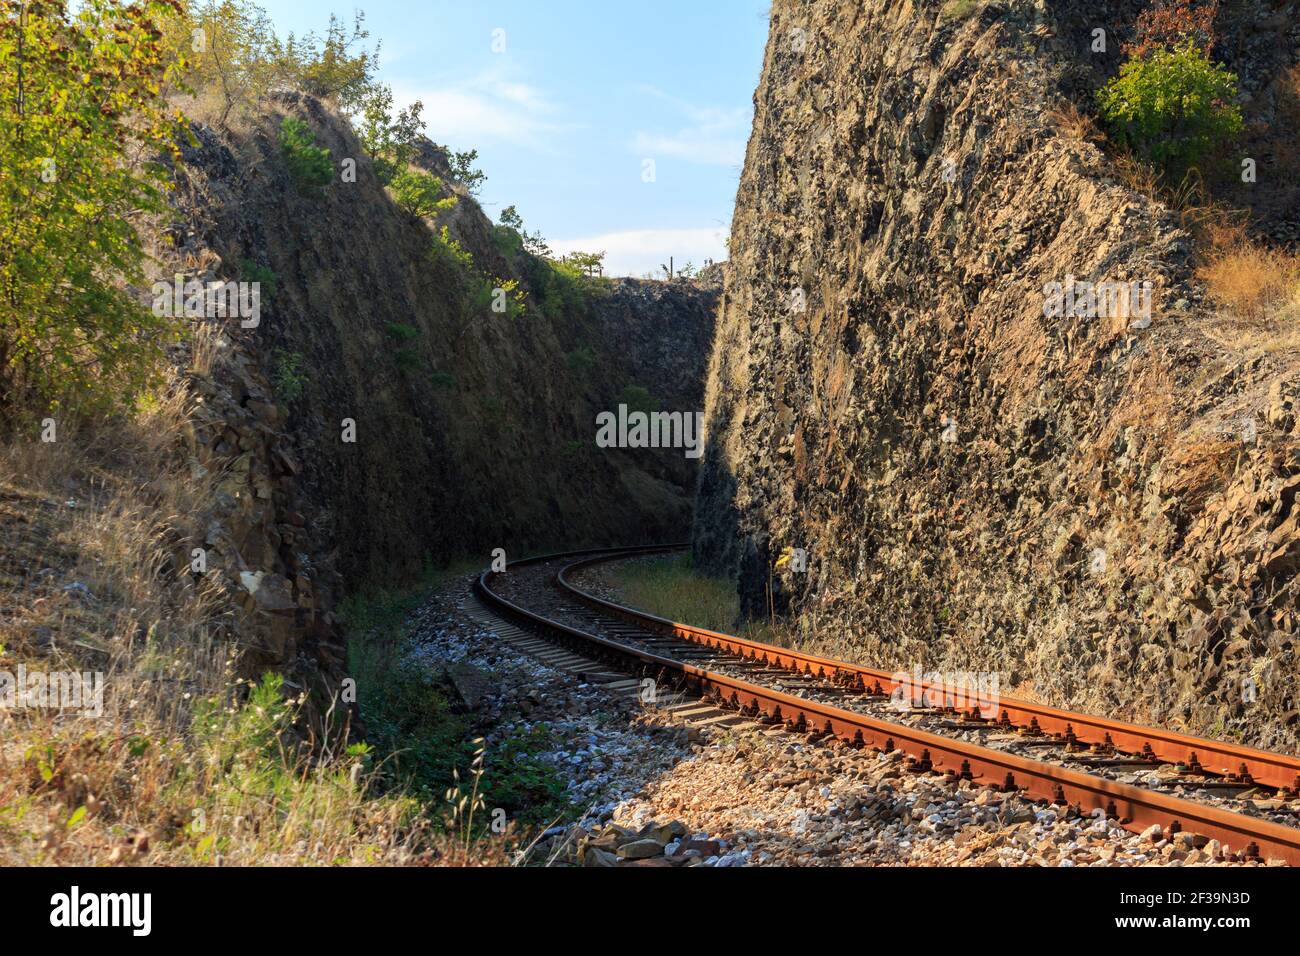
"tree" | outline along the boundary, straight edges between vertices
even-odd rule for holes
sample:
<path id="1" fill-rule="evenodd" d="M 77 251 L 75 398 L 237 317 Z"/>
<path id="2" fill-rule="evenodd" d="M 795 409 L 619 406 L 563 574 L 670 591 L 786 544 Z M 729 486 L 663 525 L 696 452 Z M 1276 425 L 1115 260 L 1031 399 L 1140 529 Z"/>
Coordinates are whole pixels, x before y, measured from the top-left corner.
<path id="1" fill-rule="evenodd" d="M 454 196 L 444 196 L 444 186 L 440 179 L 430 174 L 404 166 L 392 178 L 390 188 L 398 204 L 409 213 L 422 218 L 429 218 L 440 212 L 455 206 L 458 199 Z"/>
<path id="2" fill-rule="evenodd" d="M 378 85 L 369 92 L 362 103 L 357 122 L 358 133 L 364 148 L 374 160 L 377 174 L 386 186 L 398 171 L 405 168 L 413 158 L 425 125 L 422 115 L 424 105 L 419 100 L 394 115 L 392 89 L 386 85 Z"/>
<path id="3" fill-rule="evenodd" d="M 1237 102 L 1237 76 L 1213 62 L 1189 40 L 1177 50 L 1159 50 L 1124 64 L 1118 76 L 1097 93 L 1101 114 L 1118 137 L 1147 160 L 1161 167 L 1168 174 L 1178 175 L 1197 164 L 1213 150 L 1241 132 L 1243 121 Z"/>
<path id="4" fill-rule="evenodd" d="M 511 205 L 502 210 L 499 219 L 501 226 L 511 230 L 518 235 L 524 250 L 533 255 L 544 258 L 550 258 L 552 254 L 550 248 L 539 231 L 531 234 L 526 231 L 523 221 L 515 206 Z"/>
<path id="5" fill-rule="evenodd" d="M 464 152 L 453 152 L 444 148 L 449 158 L 449 164 L 453 179 L 465 187 L 470 194 L 476 196 L 486 178 L 484 173 L 473 165 L 478 157 L 477 149 Z"/>
<path id="6" fill-rule="evenodd" d="M 215 91 L 220 98 L 219 112 L 215 119 L 218 125 L 225 127 L 233 110 L 254 103 L 273 81 L 283 54 L 269 19 L 263 10 L 246 0 L 206 0 L 191 6 L 187 16 L 169 17 L 165 32 L 175 56 L 185 60 L 184 78 L 186 85 L 196 90 Z"/>
<path id="7" fill-rule="evenodd" d="M 65 3 L 0 0 L 0 231 L 0 416 L 12 425 L 21 402 L 37 398 L 79 404 L 130 400 L 152 377 L 162 345 L 179 333 L 175 318 L 154 315 L 131 298 L 123 283 L 143 282 L 143 255 L 132 220 L 141 212 L 162 211 L 168 179 L 157 157 L 167 152 L 176 157 L 173 123 L 160 93 L 176 66 L 158 25 L 180 9 L 174 2 L 123 3 L 118 0 L 83 0 L 72 13 Z"/>

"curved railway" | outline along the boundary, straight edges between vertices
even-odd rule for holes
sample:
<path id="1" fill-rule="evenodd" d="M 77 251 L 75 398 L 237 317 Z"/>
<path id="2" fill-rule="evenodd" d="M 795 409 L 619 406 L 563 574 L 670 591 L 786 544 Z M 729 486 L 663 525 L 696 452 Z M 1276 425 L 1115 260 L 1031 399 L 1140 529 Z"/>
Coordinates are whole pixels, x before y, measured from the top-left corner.
<path id="1" fill-rule="evenodd" d="M 1114 769 L 1175 767 L 1178 787 L 1218 794 L 1272 789 L 1281 801 L 1294 800 L 1300 790 L 1300 758 L 1044 706 L 1021 700 L 998 698 L 998 716 L 989 720 L 974 709 L 964 714 L 944 704 L 943 689 L 922 683 L 921 726 L 891 718 L 885 703 L 899 686 L 892 673 L 782 648 L 671 621 L 602 598 L 574 584 L 577 574 L 607 562 L 681 550 L 679 544 L 546 555 L 510 563 L 506 572 L 483 571 L 474 585 L 479 598 L 493 612 L 593 662 L 698 697 L 737 717 L 853 747 L 905 752 L 912 771 L 941 773 L 997 789 L 1076 808 L 1084 816 L 1100 811 L 1138 833 L 1157 824 L 1170 839 L 1185 830 L 1201 845 L 1218 839 L 1226 856 L 1300 864 L 1300 818 L 1280 812 L 1269 819 L 1113 779 Z M 1033 759 L 974 740 L 992 734 L 1013 735 L 1021 749 L 1043 747 L 1059 759 Z"/>

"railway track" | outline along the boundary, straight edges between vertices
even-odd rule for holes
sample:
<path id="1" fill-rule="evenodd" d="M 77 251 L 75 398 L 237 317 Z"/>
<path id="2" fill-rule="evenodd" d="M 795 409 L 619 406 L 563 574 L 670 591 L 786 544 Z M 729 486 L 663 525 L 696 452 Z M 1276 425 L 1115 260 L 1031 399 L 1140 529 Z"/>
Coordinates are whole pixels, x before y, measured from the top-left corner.
<path id="1" fill-rule="evenodd" d="M 943 688 L 921 682 L 921 704 L 904 715 L 891 711 L 890 700 L 899 685 L 892 673 L 824 658 L 666 620 L 607 600 L 574 583 L 580 574 L 607 562 L 679 550 L 681 546 L 654 546 L 544 556 L 511 563 L 505 573 L 484 571 L 474 588 L 488 610 L 559 646 L 595 679 L 612 682 L 650 678 L 658 690 L 702 699 L 735 722 L 773 726 L 854 747 L 905 752 L 910 770 L 947 776 L 1077 809 L 1083 816 L 1102 812 L 1137 833 L 1158 825 L 1169 840 L 1185 831 L 1199 847 L 1217 839 L 1229 858 L 1274 860 L 1300 866 L 1300 758 L 1101 718 L 1005 697 L 998 700 L 998 716 L 989 720 L 977 711 L 961 712 L 944 704 Z M 1114 778 L 1132 769 L 1162 771 L 1160 786 L 1137 786 Z M 1238 795 L 1265 790 L 1275 795 L 1265 818 L 1253 800 L 1248 814 Z"/>

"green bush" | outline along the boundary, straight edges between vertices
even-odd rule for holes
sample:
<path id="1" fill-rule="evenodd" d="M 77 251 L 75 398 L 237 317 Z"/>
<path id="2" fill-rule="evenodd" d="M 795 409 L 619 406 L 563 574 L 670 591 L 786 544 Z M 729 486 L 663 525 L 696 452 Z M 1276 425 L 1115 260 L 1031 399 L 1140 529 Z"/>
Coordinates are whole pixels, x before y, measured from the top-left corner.
<path id="1" fill-rule="evenodd" d="M 406 211 L 421 218 L 428 218 L 457 204 L 457 197 L 453 195 L 444 198 L 442 181 L 433 175 L 405 167 L 394 172 L 391 177 L 389 186 L 397 203 Z"/>
<path id="2" fill-rule="evenodd" d="M 302 357 L 300 353 L 277 350 L 274 356 L 275 364 L 273 383 L 277 396 L 286 402 L 292 402 L 301 397 L 308 378 L 302 370 Z"/>
<path id="3" fill-rule="evenodd" d="M 300 190 L 310 193 L 318 192 L 332 181 L 334 172 L 330 151 L 315 144 L 315 137 L 306 123 L 293 117 L 285 117 L 282 122 L 279 137 L 282 153 L 292 175 Z"/>
<path id="4" fill-rule="evenodd" d="M 458 271 L 469 269 L 474 265 L 473 255 L 463 248 L 458 241 L 451 236 L 447 226 L 443 226 L 440 232 L 435 236 L 431 251 L 431 257 L 434 261 L 451 269 Z"/>
<path id="5" fill-rule="evenodd" d="M 275 295 L 278 288 L 278 276 L 271 268 L 260 265 L 251 259 L 246 258 L 241 261 L 241 277 L 245 281 L 259 284 L 260 298 L 262 304 L 268 303 Z"/>
<path id="6" fill-rule="evenodd" d="M 493 241 L 500 252 L 509 259 L 518 255 L 523 249 L 523 240 L 519 233 L 511 227 L 503 225 L 495 225 L 493 229 Z"/>
<path id="7" fill-rule="evenodd" d="M 164 213 L 169 176 L 160 159 L 180 159 L 168 104 L 161 92 L 174 78 L 158 25 L 162 14 L 156 5 L 5 3 L 0 18 L 0 430 L 7 430 L 35 408 L 127 407 L 157 382 L 166 344 L 178 340 L 184 327 L 180 316 L 170 314 L 165 293 L 155 292 L 155 311 L 140 306 L 126 291 L 127 284 L 144 285 L 146 256 L 136 229 L 142 213 Z"/>
<path id="8" fill-rule="evenodd" d="M 393 341 L 403 346 L 393 352 L 394 362 L 400 370 L 407 372 L 414 372 L 424 367 L 424 362 L 418 350 L 412 346 L 421 334 L 420 330 L 412 326 L 399 323 L 388 323 L 386 327 L 387 334 Z"/>
<path id="9" fill-rule="evenodd" d="M 399 323 L 387 323 L 386 330 L 388 336 L 398 342 L 405 343 L 411 342 L 420 336 L 420 331 L 416 328 L 412 326 Z"/>
<path id="10" fill-rule="evenodd" d="M 1214 149 L 1228 142 L 1242 131 L 1243 122 L 1237 103 L 1237 75 L 1210 61 L 1209 57 L 1189 43 L 1176 50 L 1158 50 L 1144 58 L 1125 63 L 1117 76 L 1098 92 L 1100 112 L 1116 137 L 1145 159 L 1175 176 L 1197 165 Z"/>
<path id="11" fill-rule="evenodd" d="M 617 404 L 628 406 L 629 412 L 636 412 L 653 413 L 661 410 L 661 403 L 644 387 L 637 385 L 629 385 L 620 393 Z"/>
<path id="12" fill-rule="evenodd" d="M 580 375 L 586 375 L 596 364 L 596 354 L 590 346 L 584 346 L 566 354 L 566 363 L 571 372 Z"/>

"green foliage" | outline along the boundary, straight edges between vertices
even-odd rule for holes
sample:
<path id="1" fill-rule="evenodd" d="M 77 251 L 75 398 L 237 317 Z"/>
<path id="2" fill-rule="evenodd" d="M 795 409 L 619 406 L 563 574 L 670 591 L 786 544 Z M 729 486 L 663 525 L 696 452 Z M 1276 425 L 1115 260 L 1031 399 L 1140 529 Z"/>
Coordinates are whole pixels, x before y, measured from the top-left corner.
<path id="1" fill-rule="evenodd" d="M 522 219 L 515 206 L 511 205 L 505 208 L 499 216 L 500 226 L 515 232 L 524 250 L 535 256 L 542 257 L 551 257 L 551 250 L 539 231 L 530 234 L 524 227 Z"/>
<path id="2" fill-rule="evenodd" d="M 420 330 L 412 326 L 399 323 L 388 323 L 386 327 L 387 334 L 396 341 L 402 343 L 407 343 L 413 341 L 421 335 Z"/>
<path id="3" fill-rule="evenodd" d="M 356 123 L 360 139 L 368 154 L 373 157 L 378 177 L 384 185 L 389 185 L 398 171 L 406 169 L 414 157 L 425 125 L 422 115 L 423 105 L 418 101 L 394 114 L 391 87 L 379 85 L 371 90 L 365 100 Z"/>
<path id="4" fill-rule="evenodd" d="M 456 378 L 453 374 L 443 371 L 439 371 L 431 374 L 428 380 L 433 388 L 441 390 L 450 390 L 455 389 L 458 383 Z"/>
<path id="5" fill-rule="evenodd" d="M 637 411 L 651 413 L 661 410 L 661 402 L 652 396 L 644 387 L 637 385 L 629 385 L 623 389 L 618 398 L 617 403 L 628 407 L 629 412 Z"/>
<path id="6" fill-rule="evenodd" d="M 421 218 L 429 218 L 444 210 L 454 207 L 458 200 L 454 195 L 444 197 L 444 188 L 441 180 L 427 173 L 407 167 L 399 169 L 391 176 L 390 188 L 397 203 L 408 212 Z"/>
<path id="7" fill-rule="evenodd" d="M 585 252 L 575 251 L 561 257 L 558 261 L 557 266 L 568 270 L 573 274 L 585 277 L 598 276 L 603 274 L 603 261 L 605 257 L 605 252 Z M 688 263 L 688 268 L 695 268 Z M 681 274 L 686 274 L 685 268 Z"/>
<path id="8" fill-rule="evenodd" d="M 585 308 L 586 304 L 586 288 L 585 277 L 582 272 L 561 262 L 539 259 L 532 275 L 535 287 L 540 289 L 539 296 L 542 313 L 553 322 L 559 322 Z"/>
<path id="9" fill-rule="evenodd" d="M 416 372 L 424 366 L 424 361 L 417 350 L 410 348 L 401 348 L 394 352 L 394 361 L 398 368 L 405 372 Z"/>
<path id="10" fill-rule="evenodd" d="M 515 319 L 522 317 L 527 310 L 527 294 L 519 285 L 518 280 L 497 278 L 493 279 L 482 278 L 477 284 L 472 299 L 472 311 L 478 315 L 503 315 L 508 318 Z"/>
<path id="11" fill-rule="evenodd" d="M 262 303 L 269 303 L 274 297 L 278 289 L 278 276 L 271 268 L 258 264 L 253 259 L 244 258 L 241 263 L 240 275 L 244 281 L 258 283 Z"/>
<path id="12" fill-rule="evenodd" d="M 431 257 L 434 261 L 454 270 L 467 270 L 472 268 L 474 263 L 473 256 L 461 246 L 459 242 L 451 236 L 447 226 L 443 226 L 439 233 L 434 238 L 431 253 Z"/>
<path id="13" fill-rule="evenodd" d="M 276 350 L 273 357 L 275 366 L 273 374 L 273 384 L 277 395 L 288 404 L 301 397 L 308 379 L 302 369 L 303 356 L 299 353 L 282 350 Z"/>
<path id="14" fill-rule="evenodd" d="M 584 375 L 594 368 L 596 363 L 596 354 L 590 346 L 584 346 L 566 354 L 566 364 L 570 370 L 576 374 Z"/>
<path id="15" fill-rule="evenodd" d="M 1143 158 L 1176 176 L 1199 164 L 1204 158 L 1239 134 L 1244 124 L 1237 102 L 1237 76 L 1213 62 L 1190 42 L 1176 50 L 1156 50 L 1145 57 L 1123 64 L 1119 75 L 1098 92 L 1100 112 L 1116 137 Z"/>
<path id="16" fill-rule="evenodd" d="M 484 173 L 473 165 L 478 157 L 477 149 L 458 153 L 444 148 L 447 153 L 453 179 L 466 188 L 471 195 L 477 196 L 486 177 Z"/>
<path id="17" fill-rule="evenodd" d="M 523 241 L 519 233 L 513 228 L 503 225 L 495 225 L 492 231 L 493 242 L 501 253 L 508 258 L 513 259 L 523 250 Z"/>
<path id="18" fill-rule="evenodd" d="M 456 205 L 458 198 L 448 194 L 441 179 L 422 170 L 411 168 L 424 126 L 421 103 L 417 101 L 406 109 L 393 113 L 391 88 L 377 85 L 369 94 L 363 104 L 358 124 L 360 138 L 368 153 L 373 157 L 377 176 L 391 191 L 396 202 L 409 213 L 426 219 Z"/>
<path id="19" fill-rule="evenodd" d="M 398 368 L 405 372 L 413 372 L 423 367 L 424 361 L 417 349 L 410 346 L 421 336 L 420 330 L 414 327 L 399 323 L 389 323 L 386 327 L 387 335 L 397 343 L 401 343 L 403 347 L 397 349 L 393 354 L 394 361 Z"/>
<path id="20" fill-rule="evenodd" d="M 281 123 L 279 140 L 283 156 L 295 181 L 302 192 L 310 194 L 317 193 L 332 181 L 335 172 L 329 150 L 316 145 L 314 134 L 306 123 L 294 117 L 286 116 Z"/>
<path id="21" fill-rule="evenodd" d="M 357 13 L 350 29 L 336 17 L 331 16 L 324 36 L 311 32 L 302 37 L 277 35 L 265 11 L 249 0 L 203 0 L 189 5 L 185 14 L 169 18 L 164 34 L 169 48 L 186 57 L 185 82 L 194 89 L 219 99 L 214 121 L 224 126 L 232 112 L 250 112 L 261 97 L 274 87 L 298 88 L 333 102 L 348 112 L 356 111 L 377 86 L 374 75 L 378 60 L 378 51 L 363 48 L 368 35 L 362 14 Z"/>
<path id="22" fill-rule="evenodd" d="M 162 167 L 149 157 L 175 152 L 172 122 L 161 93 L 175 66 L 157 25 L 171 12 L 165 4 L 88 0 L 65 14 L 63 3 L 18 3 L 6 0 L 0 18 L 0 425 L 17 421 L 19 406 L 36 401 L 77 406 L 128 404 L 154 382 L 163 345 L 180 337 L 179 319 L 142 308 L 124 291 L 125 282 L 144 284 L 143 255 L 133 223 L 141 212 L 162 212 L 168 180 Z"/>
<path id="23" fill-rule="evenodd" d="M 374 72 L 378 64 L 379 50 L 369 51 L 362 48 L 369 35 L 364 25 L 364 13 L 355 11 L 351 30 L 332 13 L 323 38 L 311 33 L 297 42 L 291 33 L 285 45 L 285 60 L 288 72 L 300 76 L 305 90 L 312 94 L 335 102 L 346 111 L 355 110 L 374 86 Z"/>
<path id="24" fill-rule="evenodd" d="M 349 666 L 356 677 L 369 740 L 374 746 L 380 774 L 391 787 L 412 791 L 428 803 L 435 803 L 470 770 L 478 746 L 470 717 L 453 712 L 450 688 L 407 659 L 413 643 L 404 623 L 426 589 L 434 585 L 441 576 L 431 571 L 424 586 L 404 595 L 382 594 L 365 599 L 351 598 L 342 605 L 341 616 L 350 634 Z M 504 808 L 511 817 L 532 824 L 549 824 L 568 808 L 563 781 L 539 754 L 554 744 L 554 735 L 544 724 L 527 731 L 487 743 L 481 788 L 487 808 Z"/>

